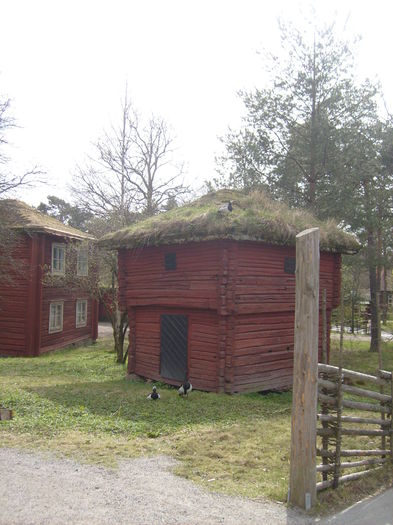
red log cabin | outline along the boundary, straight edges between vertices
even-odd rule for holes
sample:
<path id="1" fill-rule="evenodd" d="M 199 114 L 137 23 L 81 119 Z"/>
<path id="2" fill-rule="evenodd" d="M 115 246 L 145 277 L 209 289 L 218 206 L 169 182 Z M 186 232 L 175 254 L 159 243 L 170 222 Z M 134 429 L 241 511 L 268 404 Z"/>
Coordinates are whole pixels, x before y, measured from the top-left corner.
<path id="1" fill-rule="evenodd" d="M 89 242 L 92 238 L 79 230 L 63 224 L 54 218 L 41 213 L 21 201 L 6 199 L 0 202 L 0 356 L 37 356 L 41 353 L 97 338 L 98 321 L 97 301 L 91 297 L 87 285 L 87 279 L 95 277 L 90 275 L 89 254 Z M 67 278 L 72 275 L 72 282 Z"/>
<path id="2" fill-rule="evenodd" d="M 320 290 L 327 290 L 327 323 L 330 330 L 331 310 L 339 305 L 341 253 L 352 253 L 358 249 L 357 240 L 337 228 L 332 222 L 322 223 L 307 213 L 289 209 L 282 204 L 270 201 L 263 193 L 257 192 L 247 195 L 236 191 L 223 190 L 203 196 L 193 203 L 146 220 L 102 238 L 101 244 L 118 250 L 120 296 L 123 307 L 127 309 L 130 325 L 128 373 L 177 385 L 188 378 L 196 389 L 228 393 L 289 388 L 292 383 L 295 295 L 295 235 L 311 226 L 319 226 L 321 235 Z M 322 322 L 320 322 L 320 351 L 322 339 Z"/>

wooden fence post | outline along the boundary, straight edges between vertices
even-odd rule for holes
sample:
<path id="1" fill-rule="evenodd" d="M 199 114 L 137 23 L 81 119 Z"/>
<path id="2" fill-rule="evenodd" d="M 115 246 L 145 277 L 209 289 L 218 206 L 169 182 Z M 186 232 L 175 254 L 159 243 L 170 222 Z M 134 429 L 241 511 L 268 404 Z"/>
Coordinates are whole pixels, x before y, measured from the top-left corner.
<path id="1" fill-rule="evenodd" d="M 316 503 L 316 441 L 317 407 L 318 351 L 319 317 L 319 228 L 313 228 L 302 232 L 296 236 L 296 291 L 293 392 L 291 437 L 291 449 L 289 503 L 308 510 Z"/>

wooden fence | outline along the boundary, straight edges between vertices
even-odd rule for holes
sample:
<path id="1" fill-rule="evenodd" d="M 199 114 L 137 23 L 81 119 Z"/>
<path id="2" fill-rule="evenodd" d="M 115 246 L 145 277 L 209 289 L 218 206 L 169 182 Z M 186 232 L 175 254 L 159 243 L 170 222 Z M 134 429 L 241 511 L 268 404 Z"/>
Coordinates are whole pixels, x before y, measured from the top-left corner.
<path id="1" fill-rule="evenodd" d="M 317 483 L 317 491 L 330 487 L 336 488 L 339 483 L 356 479 L 365 475 L 375 468 L 390 460 L 393 460 L 393 424 L 392 409 L 393 387 L 392 373 L 380 370 L 378 376 L 374 376 L 319 363 L 318 368 L 318 398 L 321 409 L 317 417 L 321 425 L 317 430 L 318 442 L 317 453 L 322 459 L 322 463 L 317 466 L 317 473 L 321 473 L 322 480 Z M 377 440 L 380 444 L 370 449 L 367 440 L 373 443 Z M 363 388 L 367 384 L 374 385 L 375 390 Z M 343 475 L 343 471 L 347 471 L 355 468 L 355 472 Z M 350 409 L 349 415 L 343 413 L 345 409 Z M 355 438 L 357 442 L 355 449 L 352 443 Z M 365 411 L 364 417 L 358 415 Z M 361 388 L 353 383 L 361 384 Z M 351 448 L 345 448 L 349 443 Z M 359 448 L 359 442 L 364 446 Z"/>

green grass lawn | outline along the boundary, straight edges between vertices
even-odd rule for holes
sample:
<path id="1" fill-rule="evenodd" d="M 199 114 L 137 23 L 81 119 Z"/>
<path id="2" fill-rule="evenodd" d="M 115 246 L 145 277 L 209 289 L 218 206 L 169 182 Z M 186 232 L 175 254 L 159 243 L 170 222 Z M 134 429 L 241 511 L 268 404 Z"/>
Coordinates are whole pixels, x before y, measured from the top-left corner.
<path id="1" fill-rule="evenodd" d="M 344 342 L 343 357 L 343 368 L 351 369 L 372 375 L 376 375 L 378 368 L 378 354 L 369 351 L 369 342 L 360 339 L 348 337 Z M 393 371 L 393 342 L 382 342 L 382 364 L 384 370 Z M 339 341 L 335 338 L 332 343 L 330 358 L 330 364 L 338 366 L 339 360 Z"/>
<path id="2" fill-rule="evenodd" d="M 32 359 L 16 358 L 0 358 L 0 404 L 14 410 L 14 420 L 0 422 L 0 446 L 11 446 L 39 450 L 47 450 L 84 461 L 114 466 L 119 459 L 151 454 L 168 454 L 179 460 L 177 473 L 215 490 L 256 498 L 264 496 L 277 500 L 286 501 L 289 470 L 291 393 L 285 393 L 228 395 L 193 391 L 187 399 L 180 398 L 175 389 L 157 383 L 161 398 L 157 403 L 146 400 L 152 385 L 141 380 L 127 380 L 125 367 L 115 363 L 109 340 L 104 340 L 95 345 L 60 351 Z M 366 344 L 356 345 L 346 342 L 344 361 L 346 367 L 371 373 L 376 371 L 377 355 L 367 353 Z M 393 369 L 393 344 L 384 349 L 385 369 Z M 332 363 L 337 359 L 335 346 L 332 350 Z"/>
<path id="3" fill-rule="evenodd" d="M 289 393 L 265 395 L 251 394 L 232 396 L 194 391 L 185 399 L 179 397 L 176 389 L 158 383 L 161 399 L 157 402 L 148 401 L 146 397 L 152 385 L 143 381 L 132 381 L 125 379 L 125 368 L 115 363 L 113 353 L 108 351 L 109 341 L 103 341 L 95 345 L 60 351 L 32 359 L 16 358 L 0 358 L 0 404 L 14 409 L 14 420 L 0 422 L 0 445 L 15 446 L 55 451 L 60 454 L 76 457 L 81 460 L 113 465 L 121 457 L 134 457 L 141 454 L 169 454 L 180 460 L 178 472 L 187 477 L 219 490 L 256 497 L 264 495 L 284 501 L 287 492 L 289 459 L 291 397 Z"/>

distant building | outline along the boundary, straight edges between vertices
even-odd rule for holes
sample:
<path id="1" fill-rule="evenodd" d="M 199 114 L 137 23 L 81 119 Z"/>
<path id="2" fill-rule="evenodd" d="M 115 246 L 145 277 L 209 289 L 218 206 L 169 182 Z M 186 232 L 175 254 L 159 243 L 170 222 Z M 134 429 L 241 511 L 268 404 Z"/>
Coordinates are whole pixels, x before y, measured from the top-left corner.
<path id="1" fill-rule="evenodd" d="M 0 356 L 37 356 L 44 352 L 97 338 L 97 301 L 91 297 L 83 281 L 89 278 L 89 255 L 88 242 L 93 239 L 88 235 L 76 229 L 63 224 L 54 218 L 41 213 L 21 201 L 8 199 L 0 201 L 0 214 L 2 242 L 0 241 Z M 69 246 L 74 246 L 75 257 L 69 256 Z M 72 283 L 65 278 L 72 275 Z"/>

